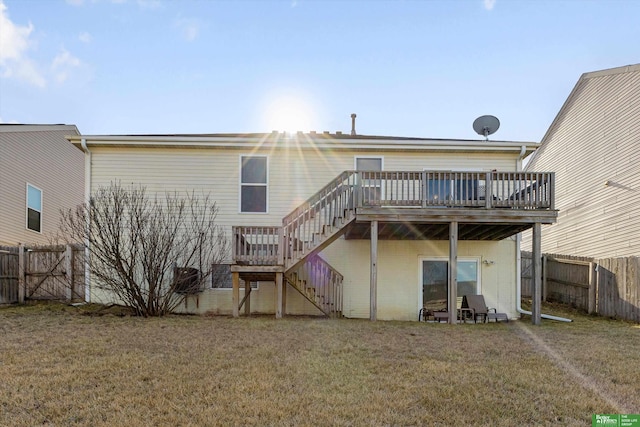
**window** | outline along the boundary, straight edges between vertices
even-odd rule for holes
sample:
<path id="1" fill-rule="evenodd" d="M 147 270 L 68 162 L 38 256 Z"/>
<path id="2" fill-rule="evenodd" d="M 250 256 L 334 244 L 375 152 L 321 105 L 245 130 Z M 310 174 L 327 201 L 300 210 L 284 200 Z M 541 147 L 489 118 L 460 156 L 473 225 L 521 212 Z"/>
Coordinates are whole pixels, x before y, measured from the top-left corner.
<path id="1" fill-rule="evenodd" d="M 381 182 L 378 180 L 366 179 L 362 181 L 362 200 L 366 203 L 368 203 L 382 200 Z M 355 166 L 357 171 L 383 171 L 383 159 L 380 157 L 355 157 Z"/>
<path id="2" fill-rule="evenodd" d="M 268 187 L 268 164 L 266 156 L 241 156 L 240 193 L 240 212 L 253 213 L 267 213 Z"/>
<path id="3" fill-rule="evenodd" d="M 27 183 L 27 206 L 26 225 L 29 230 L 41 232 L 42 227 L 42 190 L 39 189 Z"/>
<path id="4" fill-rule="evenodd" d="M 214 264 L 212 270 L 212 288 L 217 289 L 232 289 L 232 277 L 229 264 Z M 258 282 L 253 281 L 249 284 L 253 290 L 258 289 Z M 240 283 L 240 288 L 244 290 L 245 283 L 241 278 Z"/>

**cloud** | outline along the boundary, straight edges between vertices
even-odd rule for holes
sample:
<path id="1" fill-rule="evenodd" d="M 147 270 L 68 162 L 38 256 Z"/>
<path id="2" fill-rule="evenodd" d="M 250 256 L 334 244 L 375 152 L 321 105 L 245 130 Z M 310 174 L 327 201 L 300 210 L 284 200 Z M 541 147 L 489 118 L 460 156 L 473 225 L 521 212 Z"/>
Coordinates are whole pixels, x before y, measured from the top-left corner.
<path id="1" fill-rule="evenodd" d="M 81 32 L 78 37 L 80 41 L 87 44 L 91 42 L 92 41 L 92 37 L 90 33 L 86 32 Z"/>
<path id="2" fill-rule="evenodd" d="M 51 69 L 54 75 L 56 82 L 60 83 L 64 83 L 68 79 L 69 75 L 74 69 L 78 67 L 82 64 L 80 60 L 72 55 L 72 54 L 63 48 L 62 50 L 54 59 L 51 66 Z"/>
<path id="3" fill-rule="evenodd" d="M 0 0 L 0 76 L 7 78 L 15 78 L 39 87 L 45 87 L 46 83 L 45 79 L 37 69 L 36 64 L 27 56 L 27 52 L 31 46 L 30 36 L 34 27 L 30 22 L 28 26 L 20 26 L 13 23 L 9 18 L 6 5 Z"/>
<path id="4" fill-rule="evenodd" d="M 182 35 L 184 39 L 190 42 L 195 40 L 198 36 L 200 28 L 200 25 L 198 21 L 193 19 L 179 18 L 174 22 L 174 26 L 179 30 Z"/>
<path id="5" fill-rule="evenodd" d="M 483 4 L 485 9 L 491 11 L 495 7 L 496 1 L 497 0 L 483 0 Z"/>

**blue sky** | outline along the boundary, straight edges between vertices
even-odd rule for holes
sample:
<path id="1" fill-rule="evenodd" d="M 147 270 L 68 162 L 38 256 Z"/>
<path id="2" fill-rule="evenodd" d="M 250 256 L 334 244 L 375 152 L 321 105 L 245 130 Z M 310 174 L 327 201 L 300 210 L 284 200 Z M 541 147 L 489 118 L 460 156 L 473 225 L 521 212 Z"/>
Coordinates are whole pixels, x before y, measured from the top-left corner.
<path id="1" fill-rule="evenodd" d="M 45 0 L 0 0 L 0 121 L 10 123 L 75 123 L 83 134 L 200 133 L 350 130 L 350 113 L 358 113 L 357 129 L 360 134 L 472 139 L 479 138 L 470 126 L 476 117 L 489 113 L 500 118 L 501 127 L 492 139 L 539 142 L 582 73 L 640 62 L 640 1 L 522 1 L 508 0 L 398 1 L 359 1 L 297 0 L 275 1 Z"/>

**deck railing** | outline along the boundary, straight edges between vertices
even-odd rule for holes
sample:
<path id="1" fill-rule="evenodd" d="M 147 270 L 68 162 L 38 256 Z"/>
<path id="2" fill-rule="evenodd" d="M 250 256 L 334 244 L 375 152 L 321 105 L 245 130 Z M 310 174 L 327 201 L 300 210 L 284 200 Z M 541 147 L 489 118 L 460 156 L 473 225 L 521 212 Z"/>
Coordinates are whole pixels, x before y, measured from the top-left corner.
<path id="1" fill-rule="evenodd" d="M 345 171 L 284 218 L 281 226 L 243 226 L 233 227 L 233 256 L 235 262 L 251 265 L 282 265 L 293 266 L 308 254 L 316 251 L 341 228 L 355 217 L 355 209 L 363 207 L 480 208 L 543 209 L 554 209 L 554 173 L 511 172 L 383 171 Z"/>
<path id="2" fill-rule="evenodd" d="M 239 264 L 252 265 L 278 265 L 278 247 L 282 228 L 275 226 L 232 226 L 232 232 L 233 260 Z"/>
<path id="3" fill-rule="evenodd" d="M 535 209 L 554 209 L 553 192 L 554 173 L 518 172 L 457 172 L 435 171 L 409 172 L 399 171 L 369 171 L 357 173 L 359 194 L 357 207 L 394 206 L 436 207 L 469 207 Z"/>

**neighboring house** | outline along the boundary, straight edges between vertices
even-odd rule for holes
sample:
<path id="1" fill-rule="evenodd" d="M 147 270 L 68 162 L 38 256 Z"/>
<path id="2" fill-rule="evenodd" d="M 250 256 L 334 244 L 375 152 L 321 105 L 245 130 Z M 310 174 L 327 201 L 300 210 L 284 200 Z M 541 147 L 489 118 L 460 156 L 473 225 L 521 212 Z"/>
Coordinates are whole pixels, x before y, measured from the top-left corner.
<path id="1" fill-rule="evenodd" d="M 0 245 L 35 244 L 48 244 L 51 236 L 57 232 L 60 222 L 60 210 L 74 208 L 84 202 L 84 157 L 82 151 L 70 144 L 66 137 L 80 135 L 75 125 L 38 125 L 0 124 Z"/>
<path id="2" fill-rule="evenodd" d="M 448 310 L 454 321 L 458 296 L 483 293 L 488 304 L 512 318 L 519 316 L 519 250 L 517 234 L 524 230 L 554 222 L 557 214 L 553 206 L 553 174 L 520 172 L 523 158 L 535 150 L 538 144 L 500 141 L 427 139 L 318 133 L 273 134 L 75 136 L 69 139 L 78 147 L 84 146 L 89 165 L 85 177 L 92 193 L 114 180 L 143 185 L 151 192 L 191 190 L 210 192 L 219 207 L 218 222 L 226 227 L 234 245 L 227 264 L 219 267 L 227 272 L 227 283 L 188 298 L 182 310 L 238 315 L 243 301 L 245 313 L 327 314 L 356 318 L 417 320 L 419 309 Z M 91 292 L 95 300 L 106 297 L 94 287 Z"/>
<path id="3" fill-rule="evenodd" d="M 554 120 L 527 166 L 528 170 L 554 171 L 557 180 L 556 193 L 556 206 L 560 211 L 557 224 L 545 227 L 542 242 L 542 252 L 600 258 L 640 256 L 640 64 L 622 67 L 587 73 L 582 75 Z M 528 248 L 532 238 L 524 234 L 522 248 Z"/>

